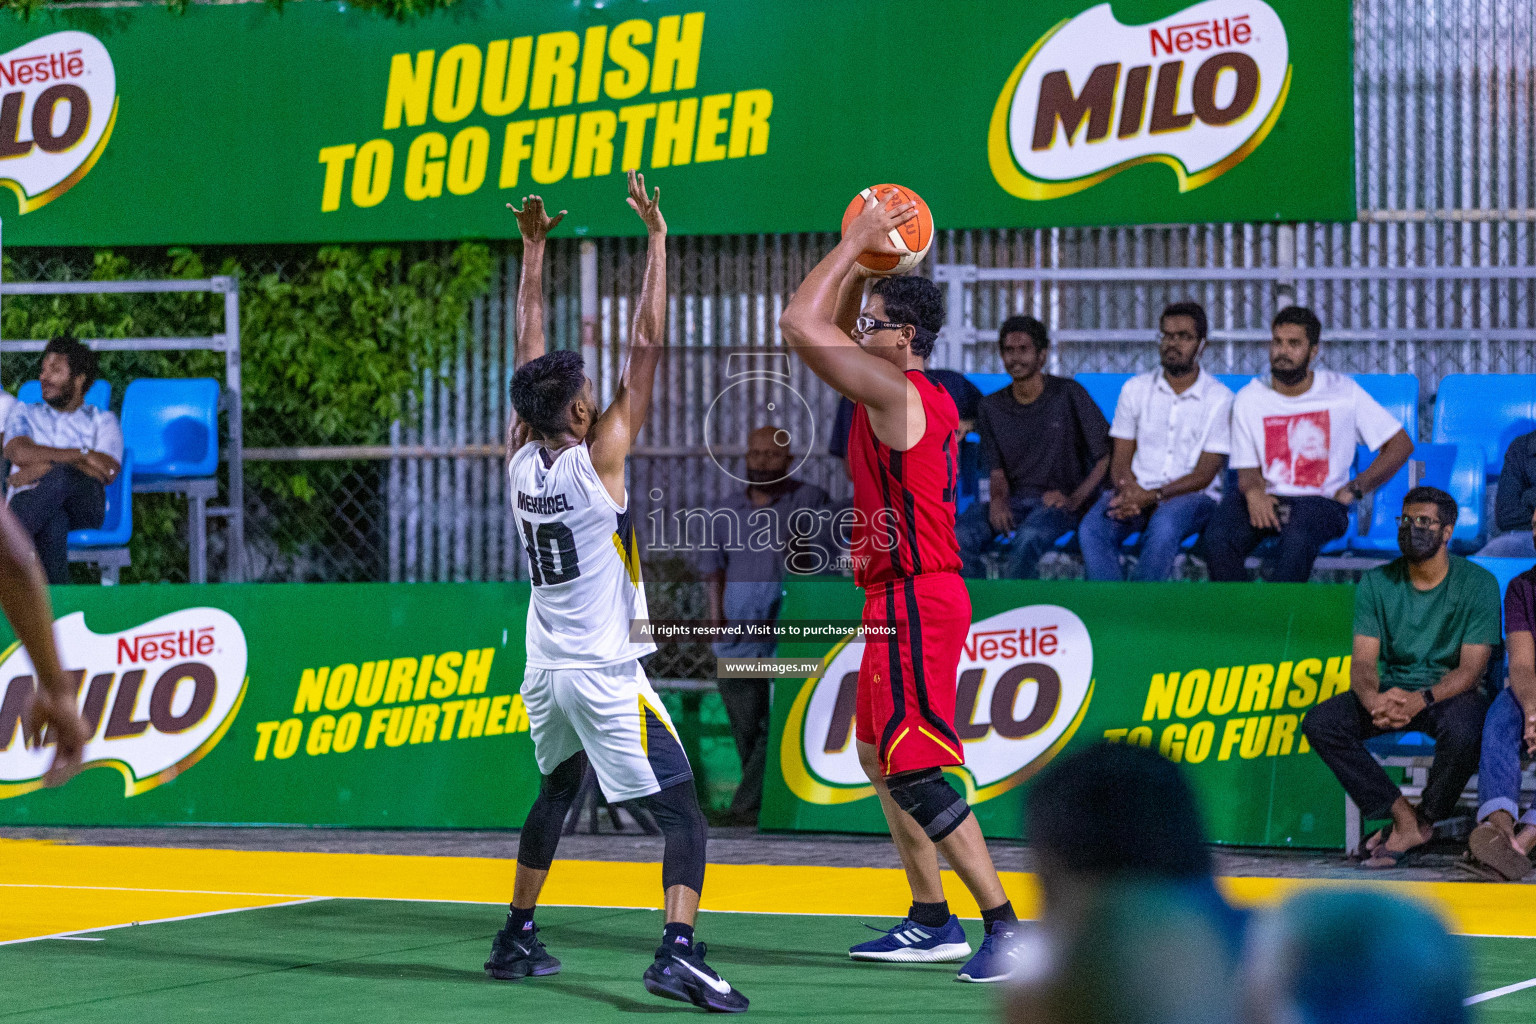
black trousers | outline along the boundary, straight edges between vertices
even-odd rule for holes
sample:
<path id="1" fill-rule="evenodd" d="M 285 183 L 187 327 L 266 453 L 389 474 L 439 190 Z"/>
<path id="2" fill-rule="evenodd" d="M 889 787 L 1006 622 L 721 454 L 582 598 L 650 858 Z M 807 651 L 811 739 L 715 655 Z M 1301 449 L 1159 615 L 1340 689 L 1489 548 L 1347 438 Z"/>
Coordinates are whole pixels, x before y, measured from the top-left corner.
<path id="1" fill-rule="evenodd" d="M 1330 697 L 1307 713 L 1302 725 L 1304 735 L 1361 811 L 1363 820 L 1390 818 L 1390 808 L 1402 793 L 1365 747 L 1365 740 L 1389 732 L 1377 727 L 1353 691 Z M 1435 754 L 1420 805 L 1421 814 L 1433 822 L 1450 816 L 1464 788 L 1478 767 L 1483 723 L 1490 702 L 1480 688 L 1432 704 L 1412 719 L 1404 730 L 1424 732 L 1435 740 Z"/>
<path id="2" fill-rule="evenodd" d="M 105 515 L 104 484 L 72 466 L 56 466 L 43 476 L 35 487 L 14 496 L 8 505 L 30 535 L 50 584 L 68 583 L 67 536 L 72 529 L 100 529 Z"/>
<path id="3" fill-rule="evenodd" d="M 769 718 L 771 703 L 770 679 L 720 679 L 717 683 L 742 765 L 742 780 L 732 800 L 730 811 L 734 817 L 756 819 L 761 806 L 769 741 Z"/>
<path id="4" fill-rule="evenodd" d="M 1325 544 L 1343 535 L 1348 527 L 1348 508 L 1329 497 L 1306 496 L 1280 499 L 1288 508 L 1288 522 L 1278 532 L 1278 545 L 1268 565 L 1272 582 L 1307 582 L 1318 553 Z M 1266 537 L 1277 535 L 1276 531 L 1254 529 L 1249 520 L 1246 500 L 1239 490 L 1231 488 L 1213 514 L 1203 535 L 1207 564 L 1212 582 L 1245 582 L 1250 579 L 1244 561 Z"/>

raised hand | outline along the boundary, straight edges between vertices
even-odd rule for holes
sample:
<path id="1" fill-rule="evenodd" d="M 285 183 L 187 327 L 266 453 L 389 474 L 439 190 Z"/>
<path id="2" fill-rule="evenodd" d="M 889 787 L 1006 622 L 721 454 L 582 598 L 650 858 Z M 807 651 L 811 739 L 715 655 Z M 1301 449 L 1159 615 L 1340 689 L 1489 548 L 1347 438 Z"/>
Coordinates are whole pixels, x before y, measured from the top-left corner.
<path id="1" fill-rule="evenodd" d="M 648 197 L 644 176 L 633 169 L 628 172 L 628 192 L 627 203 L 642 220 L 650 235 L 666 235 L 667 225 L 659 207 L 660 195 L 659 186 L 655 188 L 653 197 Z"/>
<path id="2" fill-rule="evenodd" d="M 908 201 L 890 205 L 887 199 L 873 194 L 866 199 L 865 209 L 852 222 L 843 236 L 844 240 L 859 246 L 860 251 L 889 253 L 895 254 L 899 252 L 889 237 L 891 231 L 915 217 L 917 213 L 916 202 Z"/>
<path id="3" fill-rule="evenodd" d="M 520 234 L 525 241 L 544 241 L 550 232 L 568 213 L 564 209 L 552 217 L 547 216 L 542 198 L 536 194 L 525 197 L 521 211 L 508 202 L 507 208 L 513 212 L 516 218 Z"/>

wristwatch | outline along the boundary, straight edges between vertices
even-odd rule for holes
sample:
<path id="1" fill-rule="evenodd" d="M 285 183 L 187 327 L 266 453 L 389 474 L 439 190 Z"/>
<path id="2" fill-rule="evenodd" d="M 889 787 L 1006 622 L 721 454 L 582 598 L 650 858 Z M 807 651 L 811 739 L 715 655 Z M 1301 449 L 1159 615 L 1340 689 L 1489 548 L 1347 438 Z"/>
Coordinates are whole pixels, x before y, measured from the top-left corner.
<path id="1" fill-rule="evenodd" d="M 1156 504 L 1161 504 L 1164 500 L 1164 494 L 1163 489 L 1160 487 L 1155 489 L 1152 493 Z"/>
<path id="2" fill-rule="evenodd" d="M 1363 500 L 1365 493 L 1357 481 L 1351 481 L 1347 488 L 1356 500 Z"/>
<path id="3" fill-rule="evenodd" d="M 1427 707 L 1435 702 L 1436 698 L 1433 692 L 1432 688 L 1425 688 L 1424 690 L 1420 691 Z"/>

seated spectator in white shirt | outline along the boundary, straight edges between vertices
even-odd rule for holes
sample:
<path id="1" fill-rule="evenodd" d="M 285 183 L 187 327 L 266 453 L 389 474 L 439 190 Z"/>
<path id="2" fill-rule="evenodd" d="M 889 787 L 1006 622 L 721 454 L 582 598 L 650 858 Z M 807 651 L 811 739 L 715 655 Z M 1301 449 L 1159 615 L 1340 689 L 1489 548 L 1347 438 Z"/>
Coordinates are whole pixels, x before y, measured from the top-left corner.
<path id="1" fill-rule="evenodd" d="M 67 536 L 71 530 L 100 528 L 105 514 L 105 487 L 119 472 L 124 449 L 119 420 L 111 413 L 84 405 L 84 395 L 97 377 L 97 356 L 92 350 L 73 337 L 63 336 L 48 341 L 39 374 L 43 403 L 17 404 L 5 426 L 4 454 L 12 463 L 9 485 L 9 506 L 31 536 L 50 584 L 68 583 Z"/>
<path id="2" fill-rule="evenodd" d="M 1208 321 L 1204 309 L 1195 302 L 1179 302 L 1166 307 L 1160 319 L 1161 368 L 1135 376 L 1121 389 L 1110 431 L 1112 450 L 1110 477 L 1115 488 L 1104 492 L 1079 524 L 1079 540 L 1089 581 L 1124 581 L 1120 558 L 1120 546 L 1130 533 L 1140 531 L 1143 536 L 1141 554 L 1131 577 L 1133 581 L 1158 582 L 1168 579 L 1183 540 L 1203 529 L 1221 497 L 1220 474 L 1230 450 L 1231 390 L 1200 367 L 1199 358 L 1205 347 Z"/>
<path id="3" fill-rule="evenodd" d="M 1311 310 L 1292 306 L 1278 312 L 1272 324 L 1271 381 L 1254 380 L 1237 393 L 1233 403 L 1230 465 L 1238 471 L 1239 491 L 1225 496 L 1205 532 L 1204 541 L 1211 580 L 1219 582 L 1247 581 L 1246 558 L 1266 537 L 1279 536 L 1268 579 L 1279 582 L 1306 582 L 1321 547 L 1346 533 L 1349 506 L 1390 479 L 1404 464 L 1414 448 L 1402 425 L 1353 380 L 1344 374 L 1314 367 L 1322 324 Z M 1356 479 L 1349 479 L 1358 442 L 1381 454 Z"/>
<path id="4" fill-rule="evenodd" d="M 0 449 L 3 449 L 6 426 L 14 409 L 20 405 L 19 401 L 7 391 L 0 390 Z"/>

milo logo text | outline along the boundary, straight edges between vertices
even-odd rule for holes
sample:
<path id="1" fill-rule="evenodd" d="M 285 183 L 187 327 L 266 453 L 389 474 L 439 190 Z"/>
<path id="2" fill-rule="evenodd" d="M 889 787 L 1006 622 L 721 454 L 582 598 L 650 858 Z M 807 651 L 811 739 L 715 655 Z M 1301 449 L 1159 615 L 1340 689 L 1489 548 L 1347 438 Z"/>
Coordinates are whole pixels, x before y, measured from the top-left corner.
<path id="1" fill-rule="evenodd" d="M 1093 654 L 1089 632 L 1075 613 L 1061 606 L 1038 605 L 1013 609 L 975 623 L 964 642 L 956 681 L 955 729 L 964 746 L 965 766 L 948 770 L 962 782 L 972 802 L 988 800 L 1022 783 L 1047 763 L 1077 729 L 1091 699 Z M 872 795 L 853 744 L 862 642 L 848 641 L 833 652 L 820 679 L 806 680 L 789 714 L 782 743 L 781 764 L 787 786 L 799 797 L 811 803 L 838 804 Z"/>
<path id="2" fill-rule="evenodd" d="M 1147 26 L 1122 26 L 1106 2 L 1052 28 L 1018 63 L 997 100 L 989 136 L 989 157 L 996 180 L 1009 192 L 1024 199 L 1052 199 L 1082 191 L 1129 167 L 1158 162 L 1172 169 L 1180 192 L 1203 186 L 1243 160 L 1266 138 L 1284 104 L 1290 81 L 1289 51 L 1283 22 L 1263 0 L 1207 0 Z"/>
<path id="3" fill-rule="evenodd" d="M 237 621 L 225 611 L 211 608 L 182 609 L 120 634 L 97 634 L 86 625 L 83 612 L 69 614 L 56 622 L 56 636 L 90 736 L 84 759 L 86 767 L 111 766 L 124 775 L 126 796 L 136 795 L 168 781 L 206 755 L 223 737 L 243 700 L 247 662 L 246 639 Z M 0 800 L 36 789 L 53 753 L 47 748 L 28 750 L 22 742 L 20 721 L 37 685 L 26 651 L 14 644 L 0 664 Z"/>
<path id="4" fill-rule="evenodd" d="M 0 182 L 17 195 L 19 213 L 26 214 L 56 199 L 85 176 L 95 164 L 110 137 L 118 109 L 114 66 L 106 48 L 95 37 L 80 31 L 62 31 L 43 36 L 0 56 Z"/>

